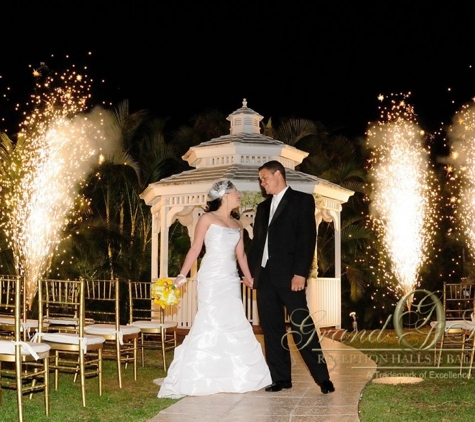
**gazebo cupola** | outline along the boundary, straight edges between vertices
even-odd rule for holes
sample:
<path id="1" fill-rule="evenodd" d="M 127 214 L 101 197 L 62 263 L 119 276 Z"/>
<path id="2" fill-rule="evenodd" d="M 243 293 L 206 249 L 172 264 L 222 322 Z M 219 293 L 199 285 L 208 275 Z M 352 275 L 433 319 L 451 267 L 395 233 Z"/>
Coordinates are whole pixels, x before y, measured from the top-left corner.
<path id="1" fill-rule="evenodd" d="M 249 172 L 244 179 L 237 174 L 222 176 L 232 178 L 236 183 L 239 190 L 256 190 L 256 182 L 257 167 L 268 161 L 274 159 L 280 161 L 286 168 L 294 169 L 308 156 L 307 152 L 300 150 L 293 146 L 260 133 L 260 127 L 263 116 L 247 106 L 247 101 L 243 98 L 242 107 L 229 114 L 227 119 L 230 123 L 230 133 L 201 143 L 190 148 L 182 157 L 191 167 L 195 167 L 197 172 L 206 171 L 206 175 L 211 175 L 210 170 L 214 168 L 224 170 L 223 167 L 240 166 L 239 172 L 250 170 L 254 171 L 254 177 L 249 178 Z M 213 179 L 205 178 L 208 185 Z M 177 178 L 173 176 L 170 180 Z"/>
<path id="2" fill-rule="evenodd" d="M 230 129 L 230 134 L 247 133 L 253 133 L 260 134 L 260 123 L 264 116 L 262 116 L 253 110 L 247 107 L 247 102 L 244 97 L 241 109 L 236 110 L 227 117 L 227 120 L 231 122 Z"/>

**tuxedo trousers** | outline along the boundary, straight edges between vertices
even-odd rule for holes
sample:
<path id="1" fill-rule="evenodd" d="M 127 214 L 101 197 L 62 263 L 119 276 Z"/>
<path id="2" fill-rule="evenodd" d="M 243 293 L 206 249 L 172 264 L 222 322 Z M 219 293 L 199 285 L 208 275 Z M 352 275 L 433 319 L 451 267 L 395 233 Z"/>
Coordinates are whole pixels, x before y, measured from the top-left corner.
<path id="1" fill-rule="evenodd" d="M 257 301 L 260 324 L 263 331 L 266 360 L 269 367 L 273 382 L 288 382 L 292 380 L 291 371 L 291 358 L 288 343 L 288 336 L 292 334 L 294 342 L 313 378 L 318 385 L 329 378 L 328 368 L 320 344 L 316 328 L 308 308 L 305 290 L 291 291 L 291 280 L 285 283 L 278 283 L 270 278 L 269 264 L 261 270 L 257 292 Z M 290 323 L 286 322 L 285 307 L 290 318 Z"/>

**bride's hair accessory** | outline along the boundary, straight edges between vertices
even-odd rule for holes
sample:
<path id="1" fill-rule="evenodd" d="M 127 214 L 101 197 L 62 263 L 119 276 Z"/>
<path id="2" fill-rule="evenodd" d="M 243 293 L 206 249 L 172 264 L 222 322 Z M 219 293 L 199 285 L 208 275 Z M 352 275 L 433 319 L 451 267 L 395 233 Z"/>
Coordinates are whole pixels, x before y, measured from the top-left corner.
<path id="1" fill-rule="evenodd" d="M 232 182 L 228 179 L 219 179 L 221 180 L 216 181 L 211 188 L 208 193 L 208 196 L 211 201 L 222 198 L 224 194 L 228 193 L 234 189 L 235 188 Z"/>

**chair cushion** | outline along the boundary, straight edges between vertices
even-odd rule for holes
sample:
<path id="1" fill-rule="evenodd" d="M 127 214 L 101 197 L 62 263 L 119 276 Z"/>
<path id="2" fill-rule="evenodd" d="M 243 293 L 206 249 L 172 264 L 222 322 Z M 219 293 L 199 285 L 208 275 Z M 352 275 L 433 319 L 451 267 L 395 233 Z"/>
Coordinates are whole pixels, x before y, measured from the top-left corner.
<path id="1" fill-rule="evenodd" d="M 161 324 L 159 320 L 136 320 L 138 321 L 133 321 L 131 325 L 137 327 L 141 329 L 149 329 L 172 328 L 177 327 L 178 323 L 176 322 L 166 322 L 162 323 Z"/>
<path id="2" fill-rule="evenodd" d="M 0 324 L 9 325 L 14 325 L 15 323 L 15 319 L 14 317 L 6 316 L 0 316 Z"/>
<path id="3" fill-rule="evenodd" d="M 116 334 L 116 328 L 115 324 L 93 324 L 85 327 L 85 331 L 89 334 L 104 335 L 109 335 Z M 140 328 L 130 326 L 120 325 L 120 334 L 125 335 L 136 334 L 140 333 Z"/>
<path id="4" fill-rule="evenodd" d="M 465 330 L 470 331 L 474 330 L 475 326 L 473 322 L 465 320 L 447 320 L 445 326 L 445 331 L 455 328 L 460 328 Z M 438 321 L 431 321 L 430 325 L 432 326 L 430 327 L 435 327 L 436 322 Z"/>
<path id="5" fill-rule="evenodd" d="M 76 319 L 54 318 L 49 318 L 47 321 L 48 324 L 54 326 L 54 325 L 59 326 L 78 326 L 80 322 Z M 85 325 L 92 324 L 94 323 L 94 319 L 86 318 L 85 321 Z"/>
<path id="6" fill-rule="evenodd" d="M 54 343 L 71 344 L 79 344 L 80 338 L 78 334 L 74 333 L 41 333 L 41 341 Z M 85 335 L 84 339 L 85 341 L 85 345 L 90 345 L 104 343 L 105 339 L 101 336 Z"/>
<path id="7" fill-rule="evenodd" d="M 34 328 L 38 328 L 38 320 L 36 319 L 27 319 L 25 322 L 21 321 L 21 326 L 24 328 L 29 329 Z M 0 324 L 9 325 L 14 325 L 15 323 L 15 317 L 0 316 Z M 49 325 L 45 320 L 42 326 L 46 327 Z"/>
<path id="8" fill-rule="evenodd" d="M 140 329 L 136 327 L 120 325 L 119 328 L 119 332 L 117 332 L 115 324 L 93 324 L 85 327 L 85 331 L 89 334 L 101 335 L 106 336 L 114 336 L 109 340 L 115 340 L 117 339 L 120 345 L 124 345 L 124 336 L 139 334 L 140 333 Z"/>
<path id="9" fill-rule="evenodd" d="M 21 353 L 23 355 L 32 355 L 29 349 L 30 348 L 37 354 L 46 352 L 51 349 L 50 345 L 44 343 L 28 342 L 19 342 L 22 344 Z M 15 355 L 15 342 L 8 340 L 0 340 L 0 354 Z"/>
<path id="10" fill-rule="evenodd" d="M 79 325 L 79 321 L 76 319 L 66 319 L 56 318 L 58 319 L 53 318 L 49 318 L 47 321 L 52 325 L 58 325 L 73 326 L 77 326 Z"/>

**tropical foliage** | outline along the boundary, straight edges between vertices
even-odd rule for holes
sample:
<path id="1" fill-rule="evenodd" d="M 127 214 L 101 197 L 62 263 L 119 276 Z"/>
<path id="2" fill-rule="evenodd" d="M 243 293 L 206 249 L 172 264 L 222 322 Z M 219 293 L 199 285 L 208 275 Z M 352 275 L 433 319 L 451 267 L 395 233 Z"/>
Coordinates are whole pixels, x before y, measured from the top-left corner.
<path id="1" fill-rule="evenodd" d="M 105 112 L 110 122 L 109 130 L 120 139 L 120 148 L 104 156 L 102 161 L 88 175 L 84 184 L 78 187 L 82 196 L 87 200 L 78 205 L 81 218 L 70 222 L 64 234 L 64 238 L 51 262 L 50 275 L 65 277 L 118 277 L 150 280 L 151 215 L 149 206 L 139 196 L 149 184 L 190 168 L 182 157 L 192 146 L 229 133 L 229 125 L 224 114 L 213 109 L 192 117 L 188 123 L 175 125 L 173 119 L 157 117 L 146 111 L 130 113 L 128 102 L 124 101 L 114 109 Z M 327 129 L 322 123 L 298 118 L 269 119 L 262 123 L 262 133 L 307 152 L 308 156 L 297 169 L 339 185 L 354 192 L 341 211 L 342 305 L 343 325 L 351 326 L 351 318 L 345 316 L 356 310 L 361 325 L 372 328 L 392 312 L 391 304 L 394 299 L 381 283 L 381 272 L 388 271 L 387 263 L 381 260 L 378 243 L 369 218 L 369 186 L 367 182 L 366 165 L 369 156 L 362 139 L 352 139 Z M 335 233 L 333 224 L 323 221 L 319 227 L 317 245 L 318 277 L 333 277 L 335 273 L 334 257 Z M 187 229 L 176 222 L 170 227 L 169 260 L 169 272 L 177 273 L 190 242 Z M 0 134 L 0 174 L 3 180 L 7 171 L 12 184 L 18 175 L 12 174 L 12 169 L 21 168 L 21 162 L 15 167 L 15 150 L 22 141 Z M 13 256 L 5 237 L 0 232 L 0 264 L 4 273 L 14 273 Z M 421 271 L 431 289 L 442 282 L 434 274 L 443 264 L 435 258 Z M 5 185 L 0 192 L 0 216 L 8 212 L 8 193 L 12 186 Z M 448 243 L 443 235 L 438 241 L 442 250 L 445 244 L 451 250 L 460 247 L 460 240 L 452 238 Z M 443 252 L 439 252 L 445 269 L 450 265 Z M 246 202 L 252 203 L 257 198 L 245 197 Z M 431 270 L 430 265 L 438 266 L 437 270 Z"/>

